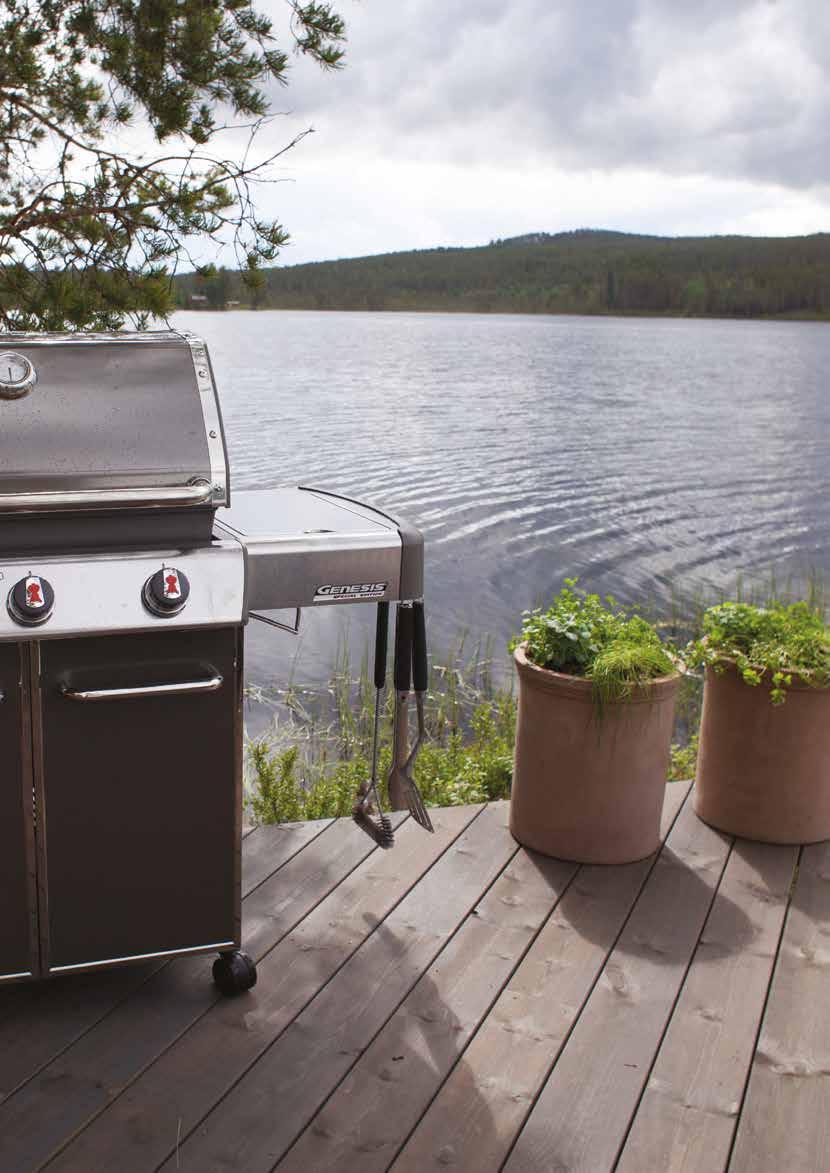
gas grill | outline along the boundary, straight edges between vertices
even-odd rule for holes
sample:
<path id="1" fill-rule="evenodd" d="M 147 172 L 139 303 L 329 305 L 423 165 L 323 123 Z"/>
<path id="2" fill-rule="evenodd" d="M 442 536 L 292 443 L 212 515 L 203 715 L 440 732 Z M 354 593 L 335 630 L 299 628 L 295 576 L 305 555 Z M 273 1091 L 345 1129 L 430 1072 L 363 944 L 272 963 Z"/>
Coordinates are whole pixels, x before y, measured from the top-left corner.
<path id="1" fill-rule="evenodd" d="M 256 970 L 240 951 L 243 633 L 250 616 L 283 625 L 269 610 L 417 599 L 422 595 L 423 553 L 419 531 L 375 508 L 318 487 L 230 493 L 228 465 L 217 392 L 206 344 L 194 337 L 174 332 L 101 335 L 5 335 L 0 342 L 0 623 L 0 892 L 0 981 L 22 980 L 186 953 L 219 952 L 213 975 L 225 993 L 253 985 Z"/>

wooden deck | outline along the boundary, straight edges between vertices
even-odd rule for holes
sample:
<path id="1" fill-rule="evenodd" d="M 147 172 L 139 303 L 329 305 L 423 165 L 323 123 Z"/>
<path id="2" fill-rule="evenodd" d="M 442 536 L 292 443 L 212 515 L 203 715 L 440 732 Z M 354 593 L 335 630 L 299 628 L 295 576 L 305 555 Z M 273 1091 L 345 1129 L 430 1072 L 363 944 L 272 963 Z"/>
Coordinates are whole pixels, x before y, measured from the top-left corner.
<path id="1" fill-rule="evenodd" d="M 435 811 L 436 835 L 402 820 L 395 851 L 381 853 L 349 820 L 254 830 L 244 841 L 245 937 L 259 965 L 259 982 L 252 994 L 228 1001 L 215 997 L 204 956 L 0 990 L 0 1168 L 3 1173 L 164 1173 L 353 1171 L 508 1170 L 512 1173 L 693 1170 L 777 1173 L 830 1169 L 830 844 L 799 849 L 732 842 L 696 820 L 682 783 L 669 786 L 664 818 L 665 845 L 658 857 L 620 868 L 578 867 L 519 850 L 506 829 L 507 804 Z"/>

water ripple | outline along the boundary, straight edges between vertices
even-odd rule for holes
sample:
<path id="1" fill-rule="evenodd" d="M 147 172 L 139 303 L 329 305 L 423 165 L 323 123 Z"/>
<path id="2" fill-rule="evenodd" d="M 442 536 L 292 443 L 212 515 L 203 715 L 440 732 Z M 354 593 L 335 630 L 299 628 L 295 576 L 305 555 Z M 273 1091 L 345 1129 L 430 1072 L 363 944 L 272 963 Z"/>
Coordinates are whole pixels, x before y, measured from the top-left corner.
<path id="1" fill-rule="evenodd" d="M 239 488 L 314 482 L 383 503 L 420 523 L 427 537 L 427 593 L 434 641 L 447 641 L 461 624 L 493 635 L 501 647 L 523 608 L 546 596 L 569 574 L 623 599 L 666 598 L 672 591 L 728 588 L 737 574 L 774 570 L 780 579 L 813 568 L 830 572 L 830 401 L 825 374 L 830 367 L 830 328 L 809 324 L 450 315 L 264 313 L 178 314 L 178 323 L 207 337 L 220 386 L 234 482 Z M 324 672 L 347 619 L 354 639 L 365 639 L 369 609 L 351 608 L 310 617 L 300 664 L 309 677 Z M 249 661 L 260 674 L 285 661 L 272 638 L 251 632 Z"/>

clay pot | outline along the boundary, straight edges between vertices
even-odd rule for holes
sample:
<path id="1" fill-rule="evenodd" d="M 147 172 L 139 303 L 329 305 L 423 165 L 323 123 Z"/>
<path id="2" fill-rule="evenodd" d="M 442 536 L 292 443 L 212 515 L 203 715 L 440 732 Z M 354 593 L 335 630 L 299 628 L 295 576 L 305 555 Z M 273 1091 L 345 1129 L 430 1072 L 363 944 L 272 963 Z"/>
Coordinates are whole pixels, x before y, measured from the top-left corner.
<path id="1" fill-rule="evenodd" d="M 519 647 L 514 654 L 519 680 L 517 731 L 509 829 L 519 842 L 546 855 L 586 863 L 629 863 L 652 854 L 660 845 L 660 827 L 679 674 L 660 678 L 637 690 L 629 700 L 605 706 L 598 715 L 590 681 L 537 667 Z"/>
<path id="2" fill-rule="evenodd" d="M 716 828 L 737 836 L 768 842 L 794 844 L 830 840 L 830 688 L 817 689 L 794 682 L 783 705 L 772 706 L 767 686 L 747 686 L 732 665 L 721 674 L 706 670 L 694 804 L 698 816 Z"/>

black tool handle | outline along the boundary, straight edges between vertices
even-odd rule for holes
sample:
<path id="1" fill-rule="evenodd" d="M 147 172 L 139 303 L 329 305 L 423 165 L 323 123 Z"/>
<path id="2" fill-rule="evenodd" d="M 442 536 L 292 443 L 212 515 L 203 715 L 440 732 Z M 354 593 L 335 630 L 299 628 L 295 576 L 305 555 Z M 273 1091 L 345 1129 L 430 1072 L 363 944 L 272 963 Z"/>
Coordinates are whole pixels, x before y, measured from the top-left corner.
<path id="1" fill-rule="evenodd" d="M 416 692 L 425 692 L 428 687 L 428 665 L 424 606 L 423 601 L 415 601 L 413 605 L 413 684 Z"/>
<path id="2" fill-rule="evenodd" d="M 413 620 L 412 607 L 408 605 L 399 604 L 397 608 L 397 616 L 395 640 L 394 671 L 395 690 L 409 692 L 411 685 Z"/>
<path id="3" fill-rule="evenodd" d="M 374 673 L 374 684 L 377 691 L 385 686 L 388 644 L 389 602 L 379 602 L 377 608 Z"/>

